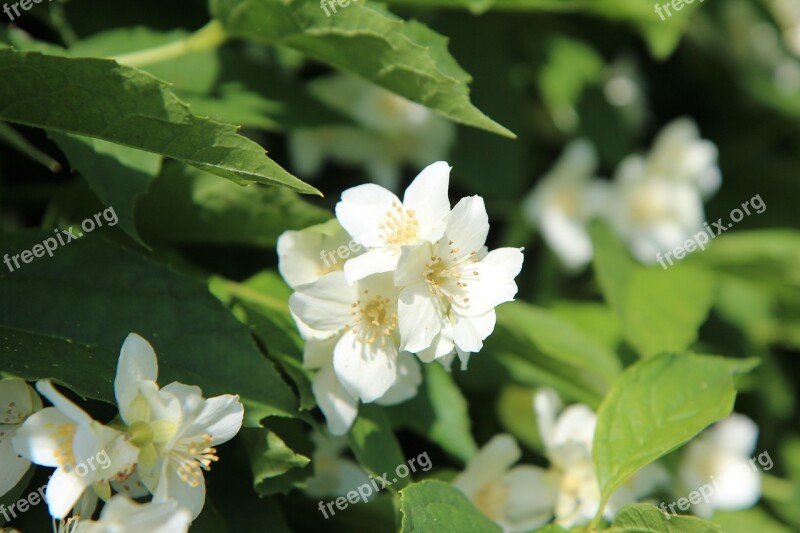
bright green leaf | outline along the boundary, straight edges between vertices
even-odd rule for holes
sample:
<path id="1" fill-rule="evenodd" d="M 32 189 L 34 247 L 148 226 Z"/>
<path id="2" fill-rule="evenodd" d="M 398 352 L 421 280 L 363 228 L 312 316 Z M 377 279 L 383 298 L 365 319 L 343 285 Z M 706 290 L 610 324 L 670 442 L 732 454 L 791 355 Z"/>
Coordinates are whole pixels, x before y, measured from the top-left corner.
<path id="1" fill-rule="evenodd" d="M 443 482 L 434 480 L 427 480 L 420 483 L 414 484 L 401 491 L 401 509 L 403 514 L 402 527 L 402 533 L 426 533 L 430 532 L 447 533 L 499 533 L 503 530 L 485 516 L 457 489 Z"/>
<path id="2" fill-rule="evenodd" d="M 605 530 L 609 533 L 721 533 L 724 531 L 716 524 L 699 518 L 688 516 L 667 516 L 651 504 L 633 504 L 625 507 L 618 512 L 610 529 Z"/>

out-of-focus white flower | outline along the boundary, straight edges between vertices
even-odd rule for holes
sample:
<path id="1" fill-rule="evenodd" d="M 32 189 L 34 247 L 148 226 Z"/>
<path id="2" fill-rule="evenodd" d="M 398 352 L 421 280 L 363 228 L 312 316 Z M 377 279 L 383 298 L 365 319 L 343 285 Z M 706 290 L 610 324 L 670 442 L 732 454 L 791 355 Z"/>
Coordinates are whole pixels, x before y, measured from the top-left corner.
<path id="1" fill-rule="evenodd" d="M 126 339 L 121 349 L 115 381 L 115 391 L 121 417 L 127 426 L 130 441 L 140 449 L 139 472 L 143 482 L 153 494 L 155 501 L 175 500 L 190 511 L 192 520 L 198 516 L 203 507 L 205 499 L 205 483 L 203 471 L 210 468 L 211 463 L 218 460 L 215 447 L 233 438 L 241 429 L 244 409 L 237 395 L 224 395 L 205 399 L 200 388 L 174 382 L 160 389 L 157 384 L 158 366 L 156 355 L 151 345 L 140 336 L 132 333 Z"/>
<path id="2" fill-rule="evenodd" d="M 454 344 L 463 365 L 467 363 L 469 353 L 480 351 L 485 338 L 493 331 L 495 324 L 495 306 L 514 299 L 517 289 L 514 278 L 520 273 L 524 256 L 519 248 L 502 248 L 486 253 L 485 243 L 489 229 L 488 217 L 482 198 L 475 196 L 462 199 L 448 215 L 444 235 L 434 243 L 424 242 L 416 246 L 404 247 L 394 278 L 396 285 L 404 287 L 400 295 L 398 309 L 401 349 L 418 354 L 423 361 L 429 362 L 438 356 L 452 352 Z"/>
<path id="3" fill-rule="evenodd" d="M 35 464 L 56 468 L 48 483 L 45 495 L 51 516 L 57 519 L 65 518 L 87 489 L 94 484 L 108 486 L 109 481 L 118 476 L 125 476 L 130 473 L 137 461 L 139 450 L 128 441 L 126 435 L 94 420 L 85 412 L 57 391 L 48 379 L 37 382 L 37 390 L 54 405 L 30 416 L 17 430 L 12 440 L 14 450 Z M 98 460 L 104 453 L 108 461 Z"/>
<path id="4" fill-rule="evenodd" d="M 294 167 L 299 174 L 312 176 L 318 173 L 325 159 L 332 159 L 346 164 L 363 165 L 374 181 L 390 189 L 396 188 L 402 164 L 423 166 L 445 158 L 455 138 L 455 126 L 429 109 L 363 80 L 346 75 L 339 74 L 314 81 L 311 89 L 321 100 L 355 122 L 355 126 L 331 126 L 293 131 L 289 136 L 289 147 Z"/>
<path id="5" fill-rule="evenodd" d="M 706 484 L 712 485 L 714 489 L 708 501 L 702 500 L 691 508 L 699 516 L 710 517 L 715 509 L 728 510 L 746 509 L 756 504 L 761 494 L 761 471 L 750 461 L 756 446 L 758 435 L 758 427 L 753 421 L 744 415 L 734 414 L 718 423 L 686 446 L 679 469 L 679 475 L 686 490 L 694 490 Z"/>
<path id="6" fill-rule="evenodd" d="M 705 199 L 714 194 L 719 189 L 722 179 L 721 173 L 717 163 L 718 153 L 717 147 L 710 141 L 701 138 L 697 125 L 691 119 L 683 117 L 675 120 L 664 127 L 655 140 L 645 163 L 644 173 L 648 176 L 693 185 Z"/>
<path id="7" fill-rule="evenodd" d="M 538 467 L 524 465 L 512 466 L 521 458 L 521 452 L 512 436 L 502 434 L 495 436 L 469 462 L 464 471 L 455 478 L 452 483 L 471 500 L 473 504 L 489 518 L 502 527 L 505 532 L 526 531 L 534 529 L 548 522 L 552 516 L 557 484 L 556 476 Z"/>
<path id="8" fill-rule="evenodd" d="M 551 464 L 550 473 L 556 477 L 553 512 L 555 523 L 568 528 L 588 523 L 596 514 L 600 506 L 601 496 L 596 476 L 592 453 L 597 416 L 589 407 L 581 404 L 572 405 L 562 410 L 563 405 L 556 392 L 551 389 L 543 389 L 536 393 L 533 405 L 546 455 Z M 609 520 L 623 506 L 636 501 L 667 481 L 667 474 L 658 464 L 650 464 L 633 476 L 610 498 L 603 515 Z"/>
<path id="9" fill-rule="evenodd" d="M 800 56 L 800 3 L 796 0 L 768 0 L 766 3 L 774 15 L 777 23 L 781 27 L 784 41 L 791 52 L 796 56 Z"/>
<path id="10" fill-rule="evenodd" d="M 601 213 L 605 204 L 609 201 L 606 183 L 593 179 L 598 166 L 597 155 L 593 146 L 586 140 L 576 140 L 568 145 L 559 159 L 526 198 L 523 204 L 523 212 L 529 222 L 539 227 L 546 242 L 567 268 L 576 269 L 584 267 L 592 258 L 593 248 L 587 229 L 587 224 L 592 217 Z"/>
<path id="11" fill-rule="evenodd" d="M 344 496 L 355 488 L 365 483 L 369 483 L 369 475 L 354 461 L 341 455 L 347 447 L 348 440 L 343 437 L 332 437 L 316 431 L 311 437 L 316 447 L 313 455 L 314 475 L 306 481 L 305 493 L 313 497 L 337 497 Z"/>
<path id="12" fill-rule="evenodd" d="M 349 189 L 343 192 L 341 201 L 336 205 L 336 215 L 340 223 L 356 242 L 367 248 L 367 253 L 346 261 L 344 270 L 347 281 L 351 283 L 372 274 L 395 271 L 402 247 L 417 244 L 423 241 L 434 242 L 440 238 L 444 229 L 444 222 L 450 210 L 448 193 L 450 165 L 440 161 L 425 167 L 407 189 L 402 202 L 391 192 L 375 184 L 366 184 Z"/>
<path id="13" fill-rule="evenodd" d="M 620 166 L 616 175 L 608 215 L 611 226 L 628 244 L 632 253 L 637 260 L 649 264 L 655 263 L 659 254 L 667 252 L 684 243 L 688 238 L 703 230 L 704 211 L 701 195 L 693 184 L 647 174 L 643 160 L 638 156 L 630 156 Z"/>
<path id="14" fill-rule="evenodd" d="M 141 504 L 135 502 L 122 495 L 116 495 L 104 506 L 98 521 L 82 520 L 78 523 L 76 533 L 139 533 L 143 532 L 154 533 L 183 533 L 188 532 L 192 518 L 189 511 L 179 506 L 178 502 L 172 500 L 164 501 L 154 501 L 149 503 Z"/>
<path id="15" fill-rule="evenodd" d="M 12 447 L 11 441 L 17 428 L 32 414 L 42 409 L 42 402 L 35 390 L 22 379 L 14 378 L 0 379 L 0 463 L 2 467 L 0 471 L 0 498 L 14 487 L 20 481 L 31 465 L 28 459 L 17 454 Z"/>

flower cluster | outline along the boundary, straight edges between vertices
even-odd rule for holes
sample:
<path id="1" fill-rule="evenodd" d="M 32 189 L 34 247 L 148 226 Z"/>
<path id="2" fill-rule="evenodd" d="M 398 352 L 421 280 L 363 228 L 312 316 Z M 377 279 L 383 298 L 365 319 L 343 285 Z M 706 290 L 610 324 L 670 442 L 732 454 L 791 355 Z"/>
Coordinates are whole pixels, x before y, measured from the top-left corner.
<path id="1" fill-rule="evenodd" d="M 18 424 L 9 430 L 0 428 L 0 461 L 5 465 L 0 482 L 0 496 L 11 489 L 31 463 L 56 469 L 48 483 L 45 496 L 51 516 L 80 531 L 133 531 L 124 526 L 129 522 L 137 527 L 153 522 L 152 531 L 186 531 L 190 522 L 199 515 L 205 500 L 204 472 L 218 459 L 215 447 L 233 438 L 241 428 L 244 410 L 238 396 L 226 395 L 205 399 L 199 387 L 174 382 L 162 388 L 157 385 L 158 367 L 155 351 L 145 339 L 132 332 L 121 347 L 114 387 L 120 417 L 107 426 L 97 421 L 65 396 L 48 380 L 40 380 L 35 387 L 53 405 L 43 409 L 40 399 L 23 380 L 0 380 L 0 401 L 9 405 L 4 423 Z M 98 496 L 108 502 L 98 523 L 83 520 L 93 514 Z M 149 494 L 153 496 L 151 503 L 142 505 L 131 502 L 128 497 L 140 497 Z M 111 498 L 112 488 L 122 493 Z M 6 464 L 15 467 L 6 473 Z"/>
<path id="2" fill-rule="evenodd" d="M 305 341 L 304 365 L 319 370 L 313 382 L 313 390 L 333 435 L 345 434 L 356 417 L 358 401 L 393 405 L 414 396 L 421 380 L 418 359 L 426 363 L 437 361 L 448 367 L 457 354 L 464 368 L 471 353 L 478 352 L 495 325 L 495 306 L 513 299 L 517 291 L 514 279 L 521 270 L 523 257 L 520 248 L 503 248 L 490 252 L 484 247 L 490 225 L 483 200 L 477 196 L 464 198 L 451 210 L 448 194 L 450 167 L 442 161 L 426 167 L 406 190 L 403 200 L 376 184 L 366 184 L 345 191 L 336 207 L 337 224 L 284 233 L 278 241 L 279 267 L 284 279 L 297 291 L 290 297 L 290 307 Z M 350 240 L 361 246 L 344 264 L 323 265 L 318 259 L 326 254 L 325 247 Z"/>
<path id="3" fill-rule="evenodd" d="M 589 523 L 599 510 L 601 499 L 592 453 L 597 416 L 587 405 L 575 404 L 565 408 L 554 389 L 542 389 L 534 395 L 533 404 L 544 454 L 550 465 L 548 469 L 530 465 L 516 465 L 522 454 L 513 437 L 504 434 L 496 436 L 488 442 L 453 481 L 453 485 L 464 493 L 478 509 L 508 532 L 533 530 L 551 521 L 565 528 L 579 527 Z M 749 469 L 748 459 L 756 447 L 757 428 L 751 419 L 735 414 L 716 425 L 686 447 L 680 462 L 677 473 L 683 489 L 697 488 L 715 478 L 727 480 L 708 502 L 695 505 L 692 511 L 701 516 L 710 517 L 714 509 L 744 509 L 753 506 L 760 496 L 760 477 L 755 468 Z M 604 518 L 611 520 L 621 508 L 670 487 L 671 481 L 668 471 L 658 463 L 651 463 L 626 480 L 609 499 L 603 511 Z"/>
<path id="4" fill-rule="evenodd" d="M 612 182 L 595 178 L 598 160 L 593 146 L 584 140 L 575 141 L 567 147 L 561 158 L 528 196 L 524 205 L 525 214 L 529 221 L 538 226 L 549 246 L 568 268 L 580 269 L 592 259 L 593 247 L 586 228 L 592 218 L 602 218 L 627 242 L 633 255 L 642 263 L 656 263 L 658 254 L 671 250 L 703 229 L 704 214 L 703 201 L 717 191 L 721 183 L 721 174 L 717 164 L 717 150 L 714 144 L 701 138 L 695 124 L 690 119 L 679 119 L 665 127 L 656 139 L 647 157 L 638 154 L 630 155 L 619 164 Z"/>
<path id="5" fill-rule="evenodd" d="M 564 409 L 556 392 L 550 389 L 543 389 L 536 394 L 533 402 L 545 455 L 550 464 L 549 470 L 530 465 L 513 466 L 522 454 L 510 435 L 498 435 L 488 443 L 453 482 L 478 508 L 507 531 L 520 531 L 534 529 L 552 520 L 561 527 L 570 528 L 586 524 L 594 517 L 600 506 L 601 497 L 592 457 L 592 451 L 597 415 L 587 406 L 580 404 L 572 405 Z M 631 478 L 611 497 L 604 511 L 604 517 L 611 518 L 621 508 L 651 493 L 667 481 L 667 473 L 656 463 L 649 465 Z"/>
<path id="6" fill-rule="evenodd" d="M 294 130 L 289 134 L 289 147 L 294 167 L 300 175 L 313 176 L 319 173 L 325 159 L 331 159 L 347 164 L 363 165 L 373 181 L 394 190 L 398 183 L 402 165 L 407 163 L 418 167 L 446 157 L 455 137 L 455 128 L 453 124 L 420 104 L 415 103 L 366 81 L 348 75 L 338 74 L 316 80 L 312 85 L 312 90 L 319 99 L 336 111 L 352 120 L 355 125 L 334 125 Z"/>

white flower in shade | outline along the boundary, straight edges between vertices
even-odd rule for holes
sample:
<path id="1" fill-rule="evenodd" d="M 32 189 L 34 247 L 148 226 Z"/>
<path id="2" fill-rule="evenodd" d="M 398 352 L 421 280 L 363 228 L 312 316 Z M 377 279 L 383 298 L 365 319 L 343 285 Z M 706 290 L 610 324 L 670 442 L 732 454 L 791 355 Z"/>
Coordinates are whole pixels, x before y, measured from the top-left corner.
<path id="1" fill-rule="evenodd" d="M 335 218 L 330 221 L 298 231 L 286 231 L 279 238 L 277 242 L 277 251 L 279 259 L 279 272 L 290 287 L 295 288 L 315 281 L 328 273 L 342 270 L 345 263 L 349 258 L 354 257 L 363 251 L 363 247 L 354 241 L 341 226 Z"/>
<path id="2" fill-rule="evenodd" d="M 489 518 L 502 527 L 505 532 L 532 530 L 548 522 L 552 516 L 557 479 L 554 475 L 538 467 L 525 465 L 513 466 L 521 457 L 521 452 L 513 438 L 508 435 L 497 435 L 486 444 L 469 462 L 464 471 L 455 478 L 452 483 L 471 500 L 473 504 Z"/>
<path id="3" fill-rule="evenodd" d="M 289 136 L 289 149 L 294 167 L 300 175 L 317 175 L 326 159 L 332 159 L 346 164 L 363 165 L 374 181 L 391 189 L 396 187 L 402 165 L 409 164 L 418 167 L 446 158 L 455 136 L 455 126 L 429 109 L 363 80 L 345 75 L 335 75 L 312 82 L 312 90 L 323 102 L 354 121 L 358 126 L 347 125 L 295 130 Z"/>
<path id="4" fill-rule="evenodd" d="M 139 504 L 121 495 L 116 495 L 104 506 L 98 521 L 82 520 L 78 524 L 76 533 L 139 533 L 143 532 L 154 533 L 183 533 L 188 532 L 192 517 L 188 510 L 181 508 L 177 501 L 154 501 L 149 503 Z"/>
<path id="5" fill-rule="evenodd" d="M 312 383 L 312 389 L 318 404 L 326 419 L 329 430 L 334 437 L 346 434 L 356 417 L 358 410 L 358 398 L 349 392 L 339 380 L 334 369 L 334 349 L 343 336 L 339 334 L 320 340 L 311 338 L 307 340 L 304 352 L 304 367 L 318 370 Z M 392 405 L 401 403 L 415 396 L 422 378 L 418 362 L 411 354 L 401 352 L 397 357 L 397 379 L 376 402 L 381 405 Z"/>
<path id="6" fill-rule="evenodd" d="M 290 298 L 289 304 L 292 311 L 301 321 L 329 338 L 336 336 L 333 352 L 333 369 L 336 379 L 352 397 L 368 403 L 375 401 L 385 394 L 396 382 L 400 376 L 399 353 L 399 336 L 397 330 L 397 301 L 398 289 L 394 286 L 392 274 L 379 274 L 367 277 L 352 285 L 348 284 L 343 273 L 335 271 L 312 284 L 301 287 Z M 322 356 L 306 354 L 306 366 L 327 367 L 316 360 Z"/>
<path id="7" fill-rule="evenodd" d="M 344 191 L 341 200 L 336 206 L 336 215 L 340 223 L 356 242 L 366 247 L 368 252 L 350 260 L 344 265 L 345 278 L 351 283 L 372 274 L 394 271 L 397 267 L 402 247 L 417 244 L 424 241 L 434 242 L 440 238 L 444 229 L 444 221 L 450 210 L 448 194 L 450 166 L 443 162 L 437 162 L 425 168 L 407 188 L 402 202 L 391 192 L 375 184 L 365 184 Z"/>
<path id="8" fill-rule="evenodd" d="M 0 471 L 0 498 L 18 484 L 31 465 L 28 459 L 19 455 L 13 450 L 11 442 L 16 430 L 30 415 L 42 409 L 42 402 L 35 390 L 23 380 L 15 378 L 0 379 L 0 463 L 2 467 Z"/>
<path id="9" fill-rule="evenodd" d="M 596 514 L 600 505 L 601 496 L 592 455 L 593 442 L 597 419 L 595 412 L 587 406 L 580 404 L 572 405 L 562 410 L 563 405 L 556 392 L 551 389 L 543 389 L 536 393 L 533 405 L 546 455 L 551 464 L 550 473 L 556 477 L 553 512 L 555 523 L 568 528 L 588 523 Z M 667 474 L 660 466 L 652 463 L 627 480 L 611 497 L 604 511 L 604 515 L 609 521 L 620 508 L 645 496 L 667 481 Z"/>
<path id="10" fill-rule="evenodd" d="M 482 198 L 475 196 L 462 199 L 447 217 L 445 230 L 441 238 L 433 243 L 424 242 L 416 246 L 404 247 L 395 275 L 395 284 L 404 287 L 400 295 L 398 309 L 401 349 L 418 354 L 422 360 L 428 362 L 455 349 L 465 365 L 469 354 L 480 350 L 486 337 L 493 331 L 495 324 L 495 306 L 513 299 L 518 289 L 514 280 L 521 270 L 523 259 L 522 250 L 515 248 L 502 248 L 486 253 L 485 244 L 489 229 L 488 217 Z"/>
<path id="11" fill-rule="evenodd" d="M 356 462 L 341 455 L 348 448 L 348 440 L 344 437 L 332 437 L 316 431 L 312 436 L 315 447 L 313 457 L 314 475 L 306 481 L 305 493 L 313 497 L 336 497 L 345 496 L 348 492 L 365 483 L 369 483 L 369 476 Z"/>
<path id="12" fill-rule="evenodd" d="M 588 221 L 594 216 L 600 214 L 608 200 L 607 183 L 593 179 L 598 166 L 597 155 L 593 146 L 586 140 L 577 140 L 568 145 L 560 158 L 543 178 L 539 182 L 523 203 L 523 211 L 529 223 L 538 226 L 548 245 L 567 268 L 576 269 L 584 267 L 592 259 L 593 247 L 587 228 Z"/>
<path id="13" fill-rule="evenodd" d="M 687 490 L 695 490 L 705 485 L 714 487 L 708 502 L 704 498 L 692 507 L 693 512 L 699 516 L 710 517 L 715 509 L 728 510 L 746 509 L 756 504 L 761 495 L 761 473 L 759 467 L 750 459 L 756 448 L 759 427 L 745 415 L 734 414 L 726 419 L 716 424 L 688 444 L 683 454 L 679 470 L 680 479 Z"/>
<path id="14" fill-rule="evenodd" d="M 678 118 L 663 128 L 655 140 L 646 160 L 645 172 L 648 176 L 664 178 L 680 183 L 685 183 L 693 186 L 700 192 L 703 198 L 708 198 L 719 189 L 722 179 L 721 172 L 717 163 L 718 151 L 713 142 L 701 138 L 697 125 L 690 118 Z"/>
<path id="15" fill-rule="evenodd" d="M 139 450 L 127 441 L 126 435 L 92 419 L 89 415 L 57 391 L 48 379 L 37 382 L 37 390 L 54 405 L 30 416 L 17 430 L 12 440 L 14 450 L 35 464 L 56 468 L 48 483 L 45 495 L 51 516 L 57 519 L 66 517 L 87 488 L 95 484 L 108 486 L 109 481 L 119 476 L 127 476 L 136 464 Z M 98 460 L 105 456 L 107 460 Z"/>
<path id="16" fill-rule="evenodd" d="M 121 349 L 114 386 L 121 417 L 127 426 L 131 442 L 140 448 L 139 473 L 143 482 L 153 494 L 155 501 L 174 500 L 191 512 L 192 520 L 199 515 L 205 500 L 205 482 L 203 470 L 209 470 L 212 463 L 218 460 L 215 447 L 233 438 L 241 429 L 244 409 L 237 395 L 224 395 L 205 399 L 199 387 L 174 382 L 160 389 L 156 383 L 158 372 L 157 358 L 152 346 L 139 335 L 129 334 Z"/>
<path id="17" fill-rule="evenodd" d="M 643 167 L 644 161 L 637 156 L 630 156 L 620 165 L 613 185 L 614 191 L 608 212 L 611 225 L 620 236 L 627 242 L 634 257 L 644 263 L 655 263 L 660 255 L 672 250 L 697 233 L 703 231 L 704 212 L 702 198 L 693 183 L 648 175 Z"/>

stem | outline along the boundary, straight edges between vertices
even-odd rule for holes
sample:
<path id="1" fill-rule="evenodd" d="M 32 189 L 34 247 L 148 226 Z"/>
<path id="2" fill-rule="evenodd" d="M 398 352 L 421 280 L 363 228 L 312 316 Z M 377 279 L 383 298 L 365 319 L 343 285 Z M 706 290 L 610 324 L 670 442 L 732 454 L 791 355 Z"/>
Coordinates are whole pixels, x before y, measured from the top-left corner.
<path id="1" fill-rule="evenodd" d="M 217 20 L 213 20 L 192 34 L 180 40 L 152 48 L 129 53 L 113 57 L 120 64 L 133 67 L 141 67 L 174 59 L 195 51 L 204 50 L 218 47 L 225 42 L 226 36 L 222 25 Z"/>
<path id="2" fill-rule="evenodd" d="M 286 302 L 282 301 L 238 283 L 230 280 L 224 280 L 222 283 L 226 290 L 235 298 L 257 304 L 270 309 L 285 312 L 287 308 Z"/>

